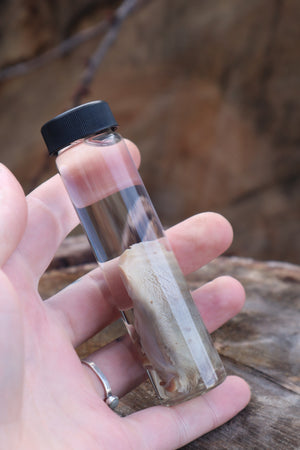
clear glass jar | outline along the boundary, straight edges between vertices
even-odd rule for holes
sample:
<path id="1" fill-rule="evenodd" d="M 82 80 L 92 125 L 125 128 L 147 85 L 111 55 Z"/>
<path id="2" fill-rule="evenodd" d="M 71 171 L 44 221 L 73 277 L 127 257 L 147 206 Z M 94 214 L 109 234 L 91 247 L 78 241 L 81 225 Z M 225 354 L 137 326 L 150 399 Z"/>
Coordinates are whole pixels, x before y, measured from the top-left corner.
<path id="1" fill-rule="evenodd" d="M 120 310 L 129 334 L 138 351 L 142 363 L 162 403 L 169 405 L 192 398 L 216 386 L 225 379 L 225 371 L 223 365 L 197 310 L 186 282 L 140 176 L 123 139 L 115 130 L 115 125 L 95 134 L 80 138 L 57 151 L 56 164 L 88 238 L 96 258 L 103 271 L 114 304 Z"/>

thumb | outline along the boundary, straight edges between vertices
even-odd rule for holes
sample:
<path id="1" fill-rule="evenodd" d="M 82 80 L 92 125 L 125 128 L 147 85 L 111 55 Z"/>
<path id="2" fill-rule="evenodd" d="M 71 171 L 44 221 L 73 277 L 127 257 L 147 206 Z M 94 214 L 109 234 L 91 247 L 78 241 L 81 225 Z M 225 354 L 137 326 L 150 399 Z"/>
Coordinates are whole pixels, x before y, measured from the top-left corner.
<path id="1" fill-rule="evenodd" d="M 25 197 L 22 188 L 16 179 L 8 169 L 4 165 L 0 163 L 0 240 L 1 244 L 0 257 L 0 268 L 5 263 L 17 246 L 22 236 L 25 229 L 27 218 L 27 206 Z"/>

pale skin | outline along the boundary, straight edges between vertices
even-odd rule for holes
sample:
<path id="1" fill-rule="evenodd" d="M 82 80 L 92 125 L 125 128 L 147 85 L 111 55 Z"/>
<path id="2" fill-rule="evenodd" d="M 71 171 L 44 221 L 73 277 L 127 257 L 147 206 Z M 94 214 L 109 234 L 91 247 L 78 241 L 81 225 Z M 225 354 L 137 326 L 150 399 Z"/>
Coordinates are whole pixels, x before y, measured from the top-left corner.
<path id="1" fill-rule="evenodd" d="M 5 166 L 0 164 L 0 397 L 0 448 L 28 450 L 103 449 L 176 449 L 212 430 L 230 419 L 246 406 L 250 398 L 250 390 L 245 381 L 235 376 L 230 376 L 218 387 L 202 396 L 173 407 L 154 406 L 122 419 L 103 402 L 104 393 L 101 384 L 89 368 L 81 364 L 74 348 L 119 317 L 118 312 L 107 300 L 101 274 L 98 268 L 46 301 L 42 301 L 38 292 L 38 283 L 62 240 L 79 222 L 58 174 L 36 189 L 26 199 L 18 182 Z M 216 257 L 227 249 L 232 239 L 232 229 L 226 219 L 215 213 L 204 213 L 192 217 L 168 230 L 167 234 L 184 274 L 192 272 Z M 193 297 L 209 331 L 215 330 L 240 311 L 244 302 L 244 290 L 237 280 L 227 276 L 218 278 L 193 292 Z M 129 340 L 127 336 L 89 356 L 105 373 L 110 382 L 114 394 L 122 396 L 145 379 L 144 371 L 136 359 Z M 128 146 L 137 165 L 140 159 L 138 149 L 129 141 Z"/>

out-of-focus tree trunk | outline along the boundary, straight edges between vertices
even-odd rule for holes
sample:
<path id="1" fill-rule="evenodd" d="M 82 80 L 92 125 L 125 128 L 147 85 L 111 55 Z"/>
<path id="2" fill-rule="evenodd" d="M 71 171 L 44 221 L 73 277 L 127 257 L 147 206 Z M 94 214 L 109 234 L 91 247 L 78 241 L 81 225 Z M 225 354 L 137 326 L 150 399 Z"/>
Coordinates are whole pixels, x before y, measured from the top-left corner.
<path id="1" fill-rule="evenodd" d="M 109 101 L 123 133 L 138 143 L 142 152 L 141 174 L 164 223 L 169 224 L 202 210 L 216 210 L 223 213 L 233 222 L 236 237 L 231 253 L 260 258 L 299 261 L 300 247 L 299 232 L 300 214 L 299 205 L 300 179 L 299 175 L 300 67 L 298 55 L 300 5 L 297 0 L 257 0 L 246 2 L 242 0 L 216 1 L 152 0 L 149 4 L 128 18 L 121 28 L 118 38 L 104 59 L 92 83 L 87 100 L 101 98 Z M 50 167 L 43 178 L 55 172 L 53 161 L 48 163 L 39 131 L 40 126 L 47 120 L 70 106 L 87 61 L 99 44 L 98 35 L 65 56 L 21 77 L 0 84 L 1 158 L 18 176 L 27 191 L 32 185 L 32 180 L 38 181 L 46 163 Z M 121 2 L 70 1 L 54 2 L 37 2 L 13 0 L 1 3 L 1 34 L 0 54 L 3 66 L 33 57 L 58 44 L 78 31 L 96 24 L 117 8 Z"/>

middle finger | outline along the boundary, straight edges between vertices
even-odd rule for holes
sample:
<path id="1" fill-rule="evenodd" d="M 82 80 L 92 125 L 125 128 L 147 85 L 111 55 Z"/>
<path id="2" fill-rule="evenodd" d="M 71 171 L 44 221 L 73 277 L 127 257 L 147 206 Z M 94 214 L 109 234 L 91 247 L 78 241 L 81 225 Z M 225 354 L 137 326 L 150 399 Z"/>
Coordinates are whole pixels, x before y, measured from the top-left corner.
<path id="1" fill-rule="evenodd" d="M 77 282 L 64 289 L 46 302 L 46 306 L 57 316 L 68 333 L 74 346 L 83 342 L 111 322 L 118 316 L 118 312 L 110 298 L 110 294 L 101 269 L 99 268 L 84 276 Z M 231 228 L 227 221 L 219 215 L 211 213 L 205 213 L 193 217 L 167 231 L 168 237 L 184 274 L 194 271 L 214 258 L 224 251 L 230 243 L 232 235 Z"/>

